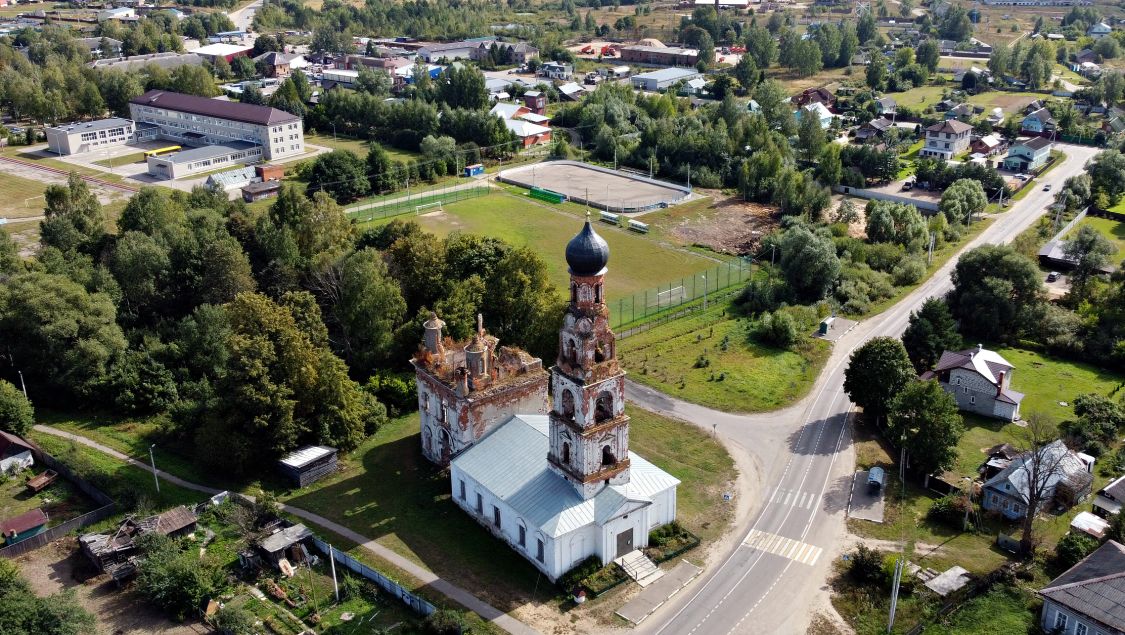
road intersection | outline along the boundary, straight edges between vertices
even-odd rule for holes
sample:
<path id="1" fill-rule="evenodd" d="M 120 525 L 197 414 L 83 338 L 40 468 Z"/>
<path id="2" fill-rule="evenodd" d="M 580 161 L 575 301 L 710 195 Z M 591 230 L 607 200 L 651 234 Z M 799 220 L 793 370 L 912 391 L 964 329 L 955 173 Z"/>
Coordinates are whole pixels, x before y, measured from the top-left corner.
<path id="1" fill-rule="evenodd" d="M 743 453 L 765 480 L 750 487 L 761 495 L 748 518 L 735 531 L 741 536 L 718 566 L 713 567 L 636 629 L 647 635 L 804 633 L 815 609 L 825 605 L 826 579 L 847 538 L 844 516 L 855 461 L 847 424 L 853 406 L 841 387 L 850 352 L 874 335 L 900 336 L 911 314 L 929 297 L 944 295 L 951 288 L 950 275 L 956 262 L 955 257 L 893 307 L 861 323 L 835 343 L 833 353 L 810 394 L 800 402 L 780 411 L 747 415 L 725 413 L 679 400 L 629 381 L 627 398 L 645 408 L 688 421 L 709 431 L 715 430 L 733 452 Z M 1056 144 L 1067 155 L 1066 159 L 975 238 L 962 251 L 986 244 L 1006 244 L 1034 223 L 1053 201 L 1052 193 L 1042 190 L 1047 183 L 1057 190 L 1067 178 L 1082 173 L 1086 163 L 1099 150 L 1083 146 Z"/>

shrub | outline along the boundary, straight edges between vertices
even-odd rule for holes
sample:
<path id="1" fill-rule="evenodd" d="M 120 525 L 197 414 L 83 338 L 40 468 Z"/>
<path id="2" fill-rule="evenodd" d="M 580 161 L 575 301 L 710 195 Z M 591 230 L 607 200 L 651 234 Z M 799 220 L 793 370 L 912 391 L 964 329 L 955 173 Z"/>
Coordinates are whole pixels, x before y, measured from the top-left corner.
<path id="1" fill-rule="evenodd" d="M 398 373 L 381 369 L 370 377 L 365 386 L 366 391 L 375 396 L 378 401 L 386 406 L 389 417 L 398 417 L 417 408 L 417 395 L 414 375 L 406 373 Z"/>
<path id="2" fill-rule="evenodd" d="M 226 635 L 253 635 L 256 631 L 254 627 L 255 619 L 253 615 L 241 607 L 224 606 L 217 613 L 215 617 L 214 624 L 215 628 L 220 632 Z"/>
<path id="3" fill-rule="evenodd" d="M 903 260 L 905 254 L 902 248 L 892 243 L 877 243 L 866 246 L 866 264 L 873 269 L 877 271 L 889 273 Z"/>
<path id="4" fill-rule="evenodd" d="M 445 609 L 436 611 L 427 617 L 423 624 L 422 632 L 428 635 L 460 635 L 462 632 L 462 620 L 460 614 L 456 611 Z"/>
<path id="5" fill-rule="evenodd" d="M 922 279 L 926 272 L 926 265 L 919 257 L 907 257 L 900 261 L 894 268 L 892 272 L 892 277 L 896 286 L 903 286 L 916 283 Z"/>
<path id="6" fill-rule="evenodd" d="M 866 312 L 872 303 L 892 296 L 894 291 L 889 275 L 872 269 L 866 265 L 853 265 L 844 268 L 841 278 L 841 282 L 835 293 L 837 300 L 841 303 L 844 313 L 861 314 Z"/>
<path id="7" fill-rule="evenodd" d="M 16 386 L 4 380 L 0 380 L 0 429 L 20 436 L 26 435 L 34 424 L 34 411 L 31 403 Z"/>
<path id="8" fill-rule="evenodd" d="M 774 313 L 766 312 L 756 321 L 751 330 L 752 337 L 757 341 L 763 344 L 780 348 L 787 348 L 791 346 L 797 341 L 798 333 L 796 325 L 793 319 L 788 313 L 778 311 Z"/>
<path id="9" fill-rule="evenodd" d="M 856 584 L 862 586 L 881 586 L 887 581 L 883 569 L 883 553 L 878 550 L 869 548 L 863 544 L 859 544 L 854 552 L 850 554 L 846 572 L 849 579 Z"/>
<path id="10" fill-rule="evenodd" d="M 927 519 L 957 529 L 962 529 L 966 508 L 970 504 L 962 493 L 951 493 L 933 502 L 927 512 Z"/>
<path id="11" fill-rule="evenodd" d="M 1099 545 L 1098 541 L 1085 533 L 1071 532 L 1061 538 L 1055 547 L 1055 557 L 1056 563 L 1062 570 L 1069 569 L 1095 550 Z"/>
<path id="12" fill-rule="evenodd" d="M 561 576 L 558 581 L 558 585 L 563 589 L 569 591 L 581 586 L 582 581 L 589 577 L 602 568 L 601 560 L 596 556 L 590 556 L 580 562 Z"/>

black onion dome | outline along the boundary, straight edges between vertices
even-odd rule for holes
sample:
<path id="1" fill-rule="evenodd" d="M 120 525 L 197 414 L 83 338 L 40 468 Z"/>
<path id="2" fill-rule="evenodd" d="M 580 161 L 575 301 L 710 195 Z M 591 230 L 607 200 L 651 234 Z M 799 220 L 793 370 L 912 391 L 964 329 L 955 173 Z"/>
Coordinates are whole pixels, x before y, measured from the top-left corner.
<path id="1" fill-rule="evenodd" d="M 577 276 L 590 276 L 602 274 L 608 262 L 609 256 L 609 247 L 605 240 L 595 232 L 591 223 L 587 218 L 583 228 L 567 245 L 565 254 L 570 273 Z"/>

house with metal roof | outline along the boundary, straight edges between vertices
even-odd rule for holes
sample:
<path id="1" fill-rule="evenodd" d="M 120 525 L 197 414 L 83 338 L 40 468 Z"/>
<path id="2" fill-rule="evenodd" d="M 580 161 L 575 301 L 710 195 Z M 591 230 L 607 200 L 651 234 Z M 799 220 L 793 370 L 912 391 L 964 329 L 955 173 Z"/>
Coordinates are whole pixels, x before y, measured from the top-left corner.
<path id="1" fill-rule="evenodd" d="M 822 129 L 826 129 L 830 127 L 834 116 L 828 108 L 823 102 L 813 101 L 799 108 L 795 113 L 795 117 L 798 122 L 802 120 L 805 116 L 812 117 L 818 121 Z"/>
<path id="2" fill-rule="evenodd" d="M 1108 484 L 1098 492 L 1093 501 L 1093 513 L 1103 518 L 1108 518 L 1120 512 L 1123 504 L 1125 504 L 1125 476 L 1120 476 Z"/>
<path id="3" fill-rule="evenodd" d="M 0 473 L 7 473 L 29 468 L 34 464 L 33 449 L 31 444 L 18 436 L 7 432 L 0 431 Z"/>
<path id="4" fill-rule="evenodd" d="M 699 72 L 692 68 L 676 68 L 671 67 L 633 75 L 630 79 L 634 89 L 652 92 L 662 91 L 672 87 L 679 82 L 685 82 L 701 76 Z"/>
<path id="5" fill-rule="evenodd" d="M 675 519 L 679 480 L 629 450 L 629 418 L 625 411 L 624 374 L 616 357 L 616 338 L 609 326 L 603 289 L 610 249 L 587 219 L 582 231 L 567 244 L 566 255 L 570 277 L 570 301 L 560 331 L 560 352 L 551 373 L 550 413 L 514 414 L 452 459 L 449 467 L 453 501 L 494 536 L 508 544 L 552 581 L 588 558 L 596 556 L 603 564 L 628 558 L 633 577 L 655 579 L 661 573 L 641 552 L 652 530 Z M 468 377 L 467 367 L 458 376 Z"/>
<path id="6" fill-rule="evenodd" d="M 1050 139 L 1043 137 L 1020 138 L 1012 143 L 1003 162 L 1004 169 L 1017 172 L 1027 172 L 1038 169 L 1044 166 L 1049 158 L 1052 145 Z"/>
<path id="7" fill-rule="evenodd" d="M 1052 132 L 1056 129 L 1057 123 L 1047 108 L 1043 107 L 1036 110 L 1025 115 L 1021 122 L 1021 132 L 1039 134 Z"/>
<path id="8" fill-rule="evenodd" d="M 999 513 L 1011 520 L 1018 520 L 1030 513 L 1035 514 L 1056 505 L 1068 508 L 1089 495 L 1093 479 L 1091 472 L 1093 458 L 1073 452 L 1059 439 L 1033 452 L 1026 452 L 1012 459 L 1007 467 L 982 485 L 982 509 Z M 1038 508 L 1029 512 L 1032 487 L 1039 492 Z"/>
<path id="9" fill-rule="evenodd" d="M 960 409 L 991 417 L 1014 421 L 1020 418 L 1019 407 L 1024 395 L 1010 389 L 1013 366 L 997 353 L 979 346 L 974 349 L 959 351 L 944 351 L 933 371 L 928 371 L 922 375 L 922 380 L 936 379 L 943 388 L 955 397 Z"/>
<path id="10" fill-rule="evenodd" d="M 0 537 L 6 545 L 14 544 L 42 532 L 49 520 L 47 515 L 40 507 L 6 520 L 0 521 Z"/>
<path id="11" fill-rule="evenodd" d="M 282 473 L 289 478 L 299 487 L 304 487 L 334 472 L 337 467 L 337 449 L 326 446 L 306 446 L 291 453 L 279 460 L 279 468 Z"/>
<path id="12" fill-rule="evenodd" d="M 926 142 L 920 152 L 920 156 L 949 160 L 968 149 L 972 129 L 971 125 L 955 119 L 947 119 L 926 128 Z"/>
<path id="13" fill-rule="evenodd" d="M 1043 601 L 1040 619 L 1040 624 L 1044 632 L 1072 635 L 1125 635 L 1125 546 L 1113 540 L 1109 540 L 1084 559 L 1053 580 L 1038 592 Z"/>

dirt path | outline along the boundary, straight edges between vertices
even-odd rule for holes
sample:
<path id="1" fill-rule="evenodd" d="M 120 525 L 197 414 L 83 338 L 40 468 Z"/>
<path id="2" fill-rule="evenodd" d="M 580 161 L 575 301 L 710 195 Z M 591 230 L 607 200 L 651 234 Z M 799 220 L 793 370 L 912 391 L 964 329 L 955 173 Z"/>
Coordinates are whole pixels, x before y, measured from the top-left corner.
<path id="1" fill-rule="evenodd" d="M 44 596 L 72 589 L 81 605 L 96 616 L 98 635 L 194 635 L 210 633 L 210 629 L 198 622 L 174 624 L 131 590 L 119 591 L 108 575 L 94 575 L 93 567 L 79 552 L 75 538 L 66 538 L 21 556 L 14 561 L 37 595 Z"/>

